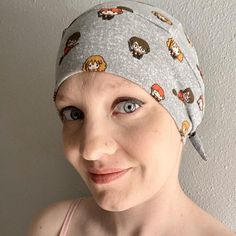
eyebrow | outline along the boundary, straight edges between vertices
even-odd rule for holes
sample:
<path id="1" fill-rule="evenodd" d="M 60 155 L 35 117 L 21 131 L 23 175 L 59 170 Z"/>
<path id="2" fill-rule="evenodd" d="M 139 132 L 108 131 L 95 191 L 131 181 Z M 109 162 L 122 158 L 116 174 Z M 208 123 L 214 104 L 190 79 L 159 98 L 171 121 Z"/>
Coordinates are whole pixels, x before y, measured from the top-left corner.
<path id="1" fill-rule="evenodd" d="M 127 82 L 122 82 L 124 83 L 118 84 L 106 83 L 106 87 L 105 85 L 102 90 L 104 91 L 105 89 L 105 91 L 108 90 L 117 90 L 119 89 L 120 91 L 121 87 L 129 88 L 132 87 L 132 84 L 131 84 Z M 57 94 L 56 101 L 59 101 L 70 100 L 72 99 L 68 96 L 63 94 Z"/>
<path id="2" fill-rule="evenodd" d="M 56 99 L 55 101 L 59 101 L 70 100 L 70 97 L 69 97 L 65 95 L 57 94 Z"/>

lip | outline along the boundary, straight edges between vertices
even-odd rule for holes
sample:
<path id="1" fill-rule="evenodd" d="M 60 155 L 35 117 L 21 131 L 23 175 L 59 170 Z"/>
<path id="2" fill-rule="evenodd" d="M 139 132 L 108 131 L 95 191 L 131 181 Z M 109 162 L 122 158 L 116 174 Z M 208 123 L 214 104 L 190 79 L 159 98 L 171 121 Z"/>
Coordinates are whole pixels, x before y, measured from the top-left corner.
<path id="1" fill-rule="evenodd" d="M 124 168 L 107 168 L 103 169 L 92 169 L 87 172 L 89 172 L 93 174 L 102 174 L 100 175 L 105 174 L 109 174 L 119 172 L 125 170 Z"/>
<path id="2" fill-rule="evenodd" d="M 91 180 L 97 184 L 102 184 L 109 183 L 121 177 L 131 169 L 129 167 L 128 169 L 124 169 L 117 171 L 119 169 L 112 169 L 100 171 L 100 173 L 99 174 L 95 173 L 93 173 L 89 172 L 89 177 L 90 175 Z M 102 171 L 103 174 L 101 174 Z M 110 171 L 112 170 L 113 172 Z M 115 172 L 113 171 L 116 170 Z"/>

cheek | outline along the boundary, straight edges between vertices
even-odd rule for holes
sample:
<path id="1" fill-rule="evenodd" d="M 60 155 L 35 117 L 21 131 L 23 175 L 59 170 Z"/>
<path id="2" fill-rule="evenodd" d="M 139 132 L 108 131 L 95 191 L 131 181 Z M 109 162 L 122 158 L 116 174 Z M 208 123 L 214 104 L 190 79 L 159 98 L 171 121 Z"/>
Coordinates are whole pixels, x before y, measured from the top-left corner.
<path id="1" fill-rule="evenodd" d="M 172 127 L 170 124 L 168 119 L 166 119 L 160 115 L 160 117 L 151 116 L 146 119 L 142 119 L 142 124 L 136 125 L 132 129 L 128 129 L 124 137 L 126 142 L 124 145 L 126 150 L 129 150 L 129 155 L 137 161 L 137 164 L 140 165 L 150 178 L 155 174 L 161 179 L 169 172 L 173 165 L 175 161 L 176 157 L 176 150 L 174 146 L 174 141 L 175 137 L 172 133 Z"/>
<path id="2" fill-rule="evenodd" d="M 143 121 L 138 124 L 136 123 L 134 127 L 130 128 L 127 129 L 125 134 L 123 134 L 125 138 L 124 139 L 126 143 L 125 145 L 126 145 L 127 150 L 132 150 L 133 153 L 136 153 L 136 156 L 141 156 L 139 157 L 143 159 L 159 154 L 162 156 L 165 153 L 168 148 L 168 144 L 169 136 L 168 132 L 170 132 L 169 128 L 165 126 L 167 125 L 162 120 L 160 116 L 160 118 L 152 117 L 148 117 L 141 120 Z"/>
<path id="3" fill-rule="evenodd" d="M 77 142 L 77 138 L 75 136 L 76 132 L 76 128 L 74 127 L 67 127 L 63 126 L 62 136 L 63 142 L 63 148 L 64 154 L 67 160 L 77 169 L 78 169 L 79 149 L 78 147 L 79 143 Z"/>
<path id="4" fill-rule="evenodd" d="M 152 127 L 145 125 L 141 126 L 139 126 L 139 128 L 134 129 L 132 133 L 131 131 L 128 137 L 129 137 L 129 146 L 127 146 L 127 150 L 131 151 L 130 155 L 137 161 L 139 166 L 141 166 L 143 171 L 145 171 L 146 175 L 148 175 L 151 170 L 150 166 L 159 165 L 158 163 L 161 159 L 162 154 L 161 154 L 163 147 L 162 139 L 161 138 L 162 134 L 158 131 L 158 129 L 152 126 Z"/>

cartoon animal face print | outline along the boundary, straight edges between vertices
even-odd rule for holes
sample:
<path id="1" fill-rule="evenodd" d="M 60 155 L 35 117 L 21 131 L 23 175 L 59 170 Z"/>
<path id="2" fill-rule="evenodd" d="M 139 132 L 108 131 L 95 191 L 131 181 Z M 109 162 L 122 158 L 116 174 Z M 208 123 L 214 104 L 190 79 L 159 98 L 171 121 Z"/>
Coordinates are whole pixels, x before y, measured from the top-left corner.
<path id="1" fill-rule="evenodd" d="M 150 48 L 148 43 L 144 40 L 140 38 L 133 36 L 135 37 L 131 37 L 128 42 L 129 48 L 132 53 L 132 54 L 135 58 L 140 59 L 142 58 L 144 54 L 146 54 L 150 52 Z"/>
<path id="2" fill-rule="evenodd" d="M 190 104 L 194 102 L 194 96 L 192 90 L 189 88 L 184 89 L 186 90 L 181 90 L 177 93 L 178 92 L 174 89 L 172 90 L 173 94 L 179 98 L 182 102 L 186 103 L 190 103 Z"/>
<path id="3" fill-rule="evenodd" d="M 68 54 L 70 50 L 78 44 L 79 44 L 78 41 L 81 36 L 80 32 L 76 32 L 74 33 L 67 39 L 66 44 L 64 49 L 64 53 L 62 57 L 61 57 L 59 61 L 59 65 L 60 65 L 64 57 Z"/>
<path id="4" fill-rule="evenodd" d="M 103 57 L 99 55 L 93 55 L 89 57 L 88 57 L 84 63 L 83 62 L 82 70 L 85 71 L 99 71 L 97 72 L 105 71 L 106 67 L 107 69 L 107 64 Z"/>
<path id="5" fill-rule="evenodd" d="M 173 24 L 171 20 L 166 17 L 162 14 L 156 11 L 152 11 L 152 12 L 154 15 L 155 16 L 162 21 L 170 25 L 172 25 Z"/>
<path id="6" fill-rule="evenodd" d="M 197 101 L 198 105 L 200 110 L 203 111 L 204 103 L 204 98 L 202 94 Z"/>
<path id="7" fill-rule="evenodd" d="M 165 99 L 164 89 L 160 86 L 157 84 L 153 84 L 151 88 L 151 96 L 153 96 L 159 103 L 160 101 Z"/>
<path id="8" fill-rule="evenodd" d="M 185 137 L 188 132 L 190 125 L 188 121 L 186 120 L 185 119 L 182 123 L 182 126 L 180 130 L 180 133 L 183 137 L 184 135 Z"/>
<path id="9" fill-rule="evenodd" d="M 102 8 L 96 13 L 98 13 L 98 17 L 102 17 L 103 20 L 109 20 L 113 18 L 114 18 L 115 15 L 122 14 L 123 12 L 123 10 L 119 8 Z"/>
<path id="10" fill-rule="evenodd" d="M 183 54 L 180 48 L 174 40 L 173 38 L 169 38 L 166 43 L 167 43 L 167 46 L 170 52 L 171 56 L 175 59 L 177 58 L 180 62 L 183 60 Z"/>

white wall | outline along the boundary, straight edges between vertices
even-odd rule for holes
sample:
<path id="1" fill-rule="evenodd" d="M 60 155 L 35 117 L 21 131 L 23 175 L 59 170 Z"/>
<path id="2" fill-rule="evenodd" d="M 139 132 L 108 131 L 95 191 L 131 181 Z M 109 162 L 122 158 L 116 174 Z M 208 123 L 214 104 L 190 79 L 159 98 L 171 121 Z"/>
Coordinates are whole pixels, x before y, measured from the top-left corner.
<path id="1" fill-rule="evenodd" d="M 90 194 L 76 171 L 66 161 L 63 155 L 61 135 L 61 125 L 52 101 L 52 94 L 54 83 L 54 67 L 56 55 L 62 30 L 76 17 L 85 10 L 103 1 L 59 0 L 0 0 L 0 7 L 0 147 L 1 151 L 0 164 L 0 235 L 23 235 L 33 215 L 40 209 L 52 202 L 63 199 L 79 197 Z M 236 161 L 235 157 L 236 141 L 236 104 L 235 100 L 236 82 L 235 60 L 236 50 L 236 4 L 235 0 L 206 1 L 202 0 L 149 0 L 148 3 L 155 4 L 181 21 L 197 50 L 201 67 L 204 73 L 204 77 L 206 93 L 206 110 L 204 119 L 198 129 L 198 133 L 204 144 L 205 149 L 209 156 L 208 162 L 203 161 L 188 140 L 184 150 L 180 173 L 180 178 L 184 191 L 200 206 L 236 232 Z"/>

